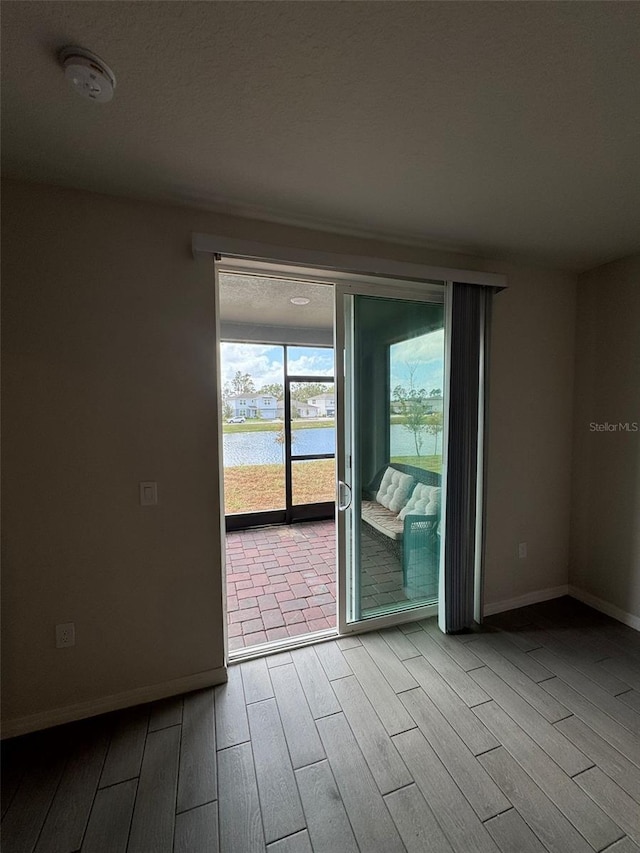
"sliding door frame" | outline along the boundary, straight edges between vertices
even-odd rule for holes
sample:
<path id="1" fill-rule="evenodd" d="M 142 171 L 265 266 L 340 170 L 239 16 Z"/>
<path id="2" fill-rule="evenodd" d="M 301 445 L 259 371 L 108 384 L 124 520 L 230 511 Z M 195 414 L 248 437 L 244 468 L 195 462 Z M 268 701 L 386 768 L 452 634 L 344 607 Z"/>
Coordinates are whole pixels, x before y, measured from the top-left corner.
<path id="1" fill-rule="evenodd" d="M 507 287 L 507 276 L 483 271 L 438 267 L 364 256 L 346 255 L 267 244 L 222 236 L 192 233 L 193 258 L 208 257 L 215 261 L 215 325 L 218 414 L 218 443 L 221 538 L 221 564 L 225 573 L 225 526 L 223 480 L 221 389 L 219 356 L 221 336 L 218 295 L 218 272 L 257 274 L 334 286 L 336 310 L 338 303 L 338 292 L 396 298 L 404 291 L 413 300 L 436 280 L 445 293 L 445 314 L 450 315 L 451 292 L 454 281 L 490 287 L 495 293 Z M 338 570 L 337 605 L 337 634 L 350 634 L 413 621 L 435 615 L 438 605 L 427 605 L 357 622 L 346 622 L 346 573 Z M 340 437 L 340 418 L 344 418 L 345 393 L 344 352 L 345 330 L 343 312 L 335 310 L 334 331 L 336 412 L 338 480 L 345 474 L 345 450 Z M 476 588 L 475 617 L 482 619 L 484 504 L 478 508 L 481 516 L 477 535 L 480 552 L 476 564 Z M 331 630 L 299 638 L 294 642 L 283 640 L 269 644 L 269 651 L 316 642 L 330 637 L 335 633 Z M 485 388 L 480 389 L 484 401 L 481 419 L 484 435 L 479 432 L 480 447 L 486 464 L 487 399 L 488 376 L 485 369 Z M 345 521 L 338 523 L 338 565 L 345 565 Z M 446 458 L 448 442 L 444 441 L 448 428 L 448 407 L 444 409 L 444 420 L 442 479 L 446 489 Z M 445 336 L 445 377 L 443 391 L 448 396 L 450 369 Z M 228 657 L 226 612 L 223 626 L 225 657 Z M 442 519 L 446 526 L 446 498 L 442 499 Z M 478 493 L 484 498 L 487 489 L 484 479 Z M 441 537 L 441 578 L 445 538 Z M 488 321 L 485 319 L 484 334 L 488 335 Z M 489 352 L 484 349 L 485 367 Z M 478 471 L 483 475 L 484 468 L 481 464 Z M 251 657 L 250 653 L 237 657 Z"/>
<path id="2" fill-rule="evenodd" d="M 337 527 L 338 570 L 337 601 L 338 633 L 344 635 L 410 622 L 437 615 L 439 604 L 425 604 L 398 610 L 384 615 L 361 618 L 358 603 L 356 607 L 356 619 L 348 611 L 350 599 L 348 586 L 350 579 L 355 586 L 359 578 L 351 578 L 349 573 L 353 568 L 353 542 L 359 542 L 359 535 L 352 535 L 349 509 L 340 510 L 341 491 L 340 484 L 346 484 L 353 495 L 361 485 L 354 478 L 356 466 L 352 451 L 356 448 L 347 446 L 356 418 L 351 404 L 353 396 L 349 385 L 354 358 L 348 347 L 353 341 L 353 311 L 346 308 L 347 297 L 359 296 L 429 303 L 440 302 L 445 305 L 445 374 L 444 393 L 447 393 L 449 369 L 447 341 L 449 336 L 448 321 L 450 314 L 451 282 L 417 282 L 351 276 L 347 280 L 335 281 L 335 332 L 336 430 L 336 449 L 338 492 L 336 517 Z M 446 476 L 445 457 L 443 454 L 441 506 L 446 506 Z M 446 445 L 448 423 L 446 405 L 443 429 L 443 449 Z M 441 537 L 441 562 L 443 558 L 444 537 Z"/>

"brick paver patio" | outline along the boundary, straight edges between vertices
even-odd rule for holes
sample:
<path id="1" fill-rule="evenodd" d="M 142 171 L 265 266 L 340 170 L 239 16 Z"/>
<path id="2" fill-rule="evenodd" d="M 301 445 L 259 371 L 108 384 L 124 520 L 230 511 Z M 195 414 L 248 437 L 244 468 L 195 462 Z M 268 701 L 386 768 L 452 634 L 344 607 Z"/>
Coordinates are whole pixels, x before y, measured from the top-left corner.
<path id="1" fill-rule="evenodd" d="M 332 520 L 252 529 L 227 533 L 227 597 L 229 648 L 234 650 L 336 627 L 336 555 L 335 524 Z M 437 578 L 431 571 L 413 573 L 405 579 L 398 558 L 377 538 L 370 536 L 364 524 L 361 533 L 361 604 L 363 616 L 372 616 L 412 600 L 422 603 L 437 599 Z"/>
<path id="2" fill-rule="evenodd" d="M 336 563 L 335 522 L 331 520 L 252 529 L 227 533 L 226 542 L 227 567 L 227 598 L 229 646 L 232 650 L 335 627 L 336 623 Z"/>

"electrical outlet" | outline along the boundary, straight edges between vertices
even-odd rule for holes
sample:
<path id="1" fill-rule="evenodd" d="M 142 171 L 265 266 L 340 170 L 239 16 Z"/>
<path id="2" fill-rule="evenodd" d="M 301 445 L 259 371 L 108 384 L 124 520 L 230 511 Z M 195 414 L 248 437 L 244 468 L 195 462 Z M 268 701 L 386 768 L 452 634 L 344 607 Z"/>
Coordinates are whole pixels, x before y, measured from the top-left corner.
<path id="1" fill-rule="evenodd" d="M 518 544 L 518 557 L 521 559 L 525 559 L 527 556 L 527 542 L 523 542 Z"/>
<path id="2" fill-rule="evenodd" d="M 56 625 L 56 648 L 65 648 L 75 646 L 75 624 L 71 622 L 69 623 L 64 623 Z"/>

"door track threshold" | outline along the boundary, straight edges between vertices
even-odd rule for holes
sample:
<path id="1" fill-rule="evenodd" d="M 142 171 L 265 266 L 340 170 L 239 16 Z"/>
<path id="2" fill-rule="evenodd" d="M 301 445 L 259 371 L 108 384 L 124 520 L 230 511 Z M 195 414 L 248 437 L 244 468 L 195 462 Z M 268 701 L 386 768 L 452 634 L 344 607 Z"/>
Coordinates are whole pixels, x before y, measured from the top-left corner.
<path id="1" fill-rule="evenodd" d="M 232 665 L 244 661 L 268 656 L 337 638 L 339 636 L 337 628 L 331 628 L 271 642 L 231 651 L 228 655 L 228 664 Z"/>

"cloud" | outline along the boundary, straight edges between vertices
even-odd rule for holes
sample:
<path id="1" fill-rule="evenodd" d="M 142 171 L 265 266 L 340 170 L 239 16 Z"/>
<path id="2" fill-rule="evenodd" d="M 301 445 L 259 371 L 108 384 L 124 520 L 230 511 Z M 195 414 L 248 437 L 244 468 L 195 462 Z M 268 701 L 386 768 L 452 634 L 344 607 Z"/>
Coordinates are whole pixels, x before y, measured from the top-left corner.
<path id="1" fill-rule="evenodd" d="M 409 385 L 411 368 L 416 367 L 413 379 L 415 387 L 428 389 L 443 388 L 444 378 L 444 330 L 437 330 L 428 334 L 395 344 L 391 349 L 391 389 L 398 385 Z"/>
<path id="2" fill-rule="evenodd" d="M 283 361 L 283 348 L 277 345 L 221 342 L 221 373 L 223 385 L 232 379 L 237 371 L 250 374 L 258 390 L 263 385 L 284 382 Z M 324 348 L 290 347 L 289 352 L 288 370 L 290 375 L 333 376 L 333 350 Z"/>
<path id="3" fill-rule="evenodd" d="M 278 383 L 282 384 L 284 380 L 283 363 L 283 351 L 281 347 L 258 344 L 249 344 L 221 342 L 221 375 L 223 385 L 232 379 L 237 371 L 250 374 L 258 390 L 264 384 Z"/>
<path id="4" fill-rule="evenodd" d="M 444 330 L 437 330 L 426 335 L 395 344 L 391 349 L 391 391 L 398 384 L 407 386 L 409 379 L 409 364 L 417 366 L 414 378 L 415 386 L 428 390 L 443 387 L 444 379 L 443 365 L 444 361 Z M 237 371 L 250 374 L 258 390 L 262 385 L 284 382 L 283 347 L 264 344 L 252 344 L 221 342 L 221 372 L 223 385 L 231 380 Z M 329 349 L 305 347 L 290 347 L 289 375 L 333 376 L 333 351 Z"/>
<path id="5" fill-rule="evenodd" d="M 392 351 L 395 358 L 399 361 L 426 363 L 436 361 L 442 361 L 444 354 L 444 330 L 440 329 L 421 336 L 404 341 L 392 346 Z"/>
<path id="6" fill-rule="evenodd" d="M 289 375 L 333 376 L 334 369 L 333 364 L 333 352 L 330 350 L 325 353 L 324 352 L 318 353 L 317 351 L 311 355 L 302 354 L 296 358 L 289 358 L 288 363 L 288 371 Z"/>

